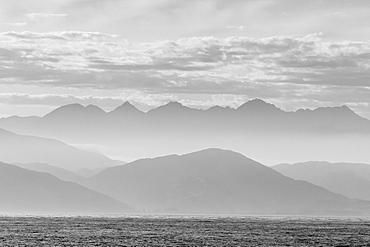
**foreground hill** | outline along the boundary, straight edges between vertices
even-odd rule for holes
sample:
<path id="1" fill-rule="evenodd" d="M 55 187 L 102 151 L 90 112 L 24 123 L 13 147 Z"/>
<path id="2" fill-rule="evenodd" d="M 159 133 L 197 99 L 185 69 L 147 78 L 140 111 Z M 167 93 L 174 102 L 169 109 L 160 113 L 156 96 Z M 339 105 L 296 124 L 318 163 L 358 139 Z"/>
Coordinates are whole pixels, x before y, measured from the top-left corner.
<path id="1" fill-rule="evenodd" d="M 325 188 L 329 190 L 346 196 L 352 198 L 357 198 L 366 200 L 370 200 L 370 165 L 366 164 L 340 163 L 332 163 L 326 162 L 310 161 L 310 162 L 290 164 L 282 164 L 271 167 L 275 170 L 285 175 L 294 179 L 307 181 Z"/>
<path id="2" fill-rule="evenodd" d="M 18 135 L 0 128 L 0 160 L 7 163 L 33 163 L 31 162 L 45 163 L 69 170 L 78 170 L 84 168 L 97 168 L 114 165 L 116 162 L 100 154 L 86 151 L 83 151 L 59 141 L 51 139 L 43 138 L 34 136 Z"/>
<path id="3" fill-rule="evenodd" d="M 0 162 L 0 213 L 32 214 L 36 213 L 47 214 L 95 214 L 118 213 L 132 212 L 132 208 L 108 196 L 99 193 L 74 183 L 62 181 L 49 174 L 29 170 Z"/>
<path id="4" fill-rule="evenodd" d="M 234 152 L 217 149 L 206 150 L 179 156 L 173 155 L 151 159 L 143 159 L 121 166 L 106 169 L 86 182 L 86 186 L 128 203 L 136 208 L 146 212 L 204 213 L 278 214 L 363 214 L 361 207 L 368 207 L 370 203 L 362 201 L 349 199 L 307 182 L 296 181 L 242 155 Z"/>

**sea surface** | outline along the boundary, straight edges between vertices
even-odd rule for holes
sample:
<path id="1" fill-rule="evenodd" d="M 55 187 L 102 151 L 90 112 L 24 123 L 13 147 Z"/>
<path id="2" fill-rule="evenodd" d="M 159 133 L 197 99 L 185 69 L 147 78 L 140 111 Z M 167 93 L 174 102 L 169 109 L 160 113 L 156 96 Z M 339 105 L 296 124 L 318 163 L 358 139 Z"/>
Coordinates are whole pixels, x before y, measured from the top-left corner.
<path id="1" fill-rule="evenodd" d="M 0 216 L 0 246 L 370 246 L 370 218 L 315 218 L 293 217 L 234 217 L 194 216 L 146 216 L 82 217 L 28 216 L 24 217 L 14 216 Z"/>

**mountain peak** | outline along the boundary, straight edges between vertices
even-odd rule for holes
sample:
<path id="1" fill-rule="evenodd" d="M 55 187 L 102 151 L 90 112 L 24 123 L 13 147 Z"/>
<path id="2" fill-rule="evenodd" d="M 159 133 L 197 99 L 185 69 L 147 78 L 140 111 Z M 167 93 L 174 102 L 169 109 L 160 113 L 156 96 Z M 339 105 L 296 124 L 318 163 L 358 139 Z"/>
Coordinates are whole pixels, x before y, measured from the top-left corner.
<path id="1" fill-rule="evenodd" d="M 187 155 L 196 154 L 204 154 L 208 155 L 221 154 L 232 154 L 241 155 L 241 154 L 234 151 L 229 150 L 220 148 L 208 148 L 206 149 L 205 149 L 197 151 L 187 154 Z"/>
<path id="2" fill-rule="evenodd" d="M 97 106 L 90 104 L 91 105 L 87 105 L 85 108 L 85 110 L 86 110 L 91 113 L 95 113 L 99 114 L 103 113 L 104 115 L 106 112 L 102 110 L 102 109 Z"/>
<path id="3" fill-rule="evenodd" d="M 219 111 L 230 110 L 232 109 L 228 106 L 223 107 L 218 105 L 214 105 L 216 106 L 213 106 L 207 109 L 207 111 Z"/>
<path id="4" fill-rule="evenodd" d="M 268 103 L 260 99 L 258 99 L 256 98 L 245 103 L 238 107 L 237 110 L 247 110 L 249 111 L 261 113 L 265 111 L 265 112 L 267 111 L 271 112 L 272 111 L 282 111 L 273 104 Z"/>
<path id="5" fill-rule="evenodd" d="M 133 105 L 128 101 L 125 101 L 122 105 L 118 106 L 115 110 L 112 111 L 112 113 L 115 112 L 123 112 L 127 113 L 140 112 L 140 110 L 139 110 Z"/>
<path id="6" fill-rule="evenodd" d="M 155 111 L 168 111 L 185 110 L 195 110 L 197 109 L 192 109 L 185 106 L 178 102 L 172 101 L 168 103 L 164 105 L 163 105 L 151 110 L 150 112 Z"/>
<path id="7" fill-rule="evenodd" d="M 88 109 L 102 109 L 100 108 L 99 107 L 92 104 L 87 105 L 85 108 Z"/>
<path id="8" fill-rule="evenodd" d="M 143 113 L 143 112 L 138 109 L 133 105 L 130 102 L 126 101 L 121 105 L 117 107 L 117 108 L 110 112 L 109 113 L 110 115 L 123 116 L 132 115 L 130 114 L 137 115 Z"/>
<path id="9" fill-rule="evenodd" d="M 84 107 L 84 106 L 78 103 L 71 103 L 73 104 L 68 104 L 60 107 L 55 110 L 62 109 L 83 109 Z"/>
<path id="10" fill-rule="evenodd" d="M 350 115 L 360 117 L 360 116 L 355 113 L 352 109 L 345 105 L 341 105 L 343 106 L 337 107 L 334 109 L 339 113 L 346 115 Z"/>
<path id="11" fill-rule="evenodd" d="M 356 113 L 346 105 L 342 105 L 340 108 L 343 112 L 347 111 L 345 112 Z"/>
<path id="12" fill-rule="evenodd" d="M 61 114 L 65 114 L 69 112 L 74 113 L 82 111 L 84 108 L 84 106 L 78 103 L 72 103 L 74 104 L 69 104 L 62 106 L 59 107 L 47 114 L 43 117 L 49 117 L 55 115 Z"/>
<path id="13" fill-rule="evenodd" d="M 172 101 L 166 104 L 162 106 L 164 107 L 179 108 L 186 107 L 184 106 L 180 103 L 178 102 Z"/>
<path id="14" fill-rule="evenodd" d="M 349 115 L 356 116 L 360 117 L 354 112 L 354 111 L 347 106 L 345 105 L 341 105 L 343 106 L 325 107 L 319 107 L 315 109 L 311 110 L 307 109 L 300 109 L 295 112 L 299 113 L 298 112 L 304 113 L 302 112 L 310 112 L 322 115 L 328 116 L 328 114 L 331 116 L 337 115 L 335 116 L 341 116 L 345 117 Z"/>
<path id="15" fill-rule="evenodd" d="M 128 108 L 135 108 L 135 109 L 137 108 L 128 101 L 125 101 L 121 106 L 121 107 Z"/>
<path id="16" fill-rule="evenodd" d="M 62 117 L 66 118 L 71 117 L 75 118 L 76 117 L 84 117 L 89 116 L 102 115 L 106 113 L 105 111 L 104 111 L 100 108 L 94 105 L 89 105 L 85 107 L 82 105 L 78 103 L 73 103 L 75 104 L 70 104 L 62 106 L 47 114 L 44 117 L 48 118 L 53 117 Z"/>

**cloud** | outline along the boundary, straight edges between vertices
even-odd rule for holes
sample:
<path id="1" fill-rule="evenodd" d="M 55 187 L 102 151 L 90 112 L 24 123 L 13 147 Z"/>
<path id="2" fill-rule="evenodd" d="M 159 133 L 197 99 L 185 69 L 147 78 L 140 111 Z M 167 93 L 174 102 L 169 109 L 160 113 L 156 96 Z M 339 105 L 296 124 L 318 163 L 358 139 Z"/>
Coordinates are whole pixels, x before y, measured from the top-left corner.
<path id="1" fill-rule="evenodd" d="M 0 34 L 0 38 L 6 38 L 3 47 L 13 54 L 13 63 L 5 63 L 0 74 L 0 78 L 15 79 L 19 84 L 32 82 L 40 84 L 54 86 L 113 88 L 132 88 L 162 92 L 176 92 L 213 93 L 217 92 L 245 93 L 253 88 L 279 87 L 277 84 L 343 86 L 370 86 L 370 61 L 370 43 L 362 42 L 324 42 L 319 34 L 309 35 L 303 37 L 281 36 L 260 39 L 243 37 L 218 38 L 208 37 L 197 37 L 181 39 L 174 41 L 163 41 L 148 43 L 130 43 L 118 40 L 116 35 L 87 32 L 55 32 L 45 33 L 23 32 L 6 32 Z"/>
<path id="2" fill-rule="evenodd" d="M 245 95 L 249 98 L 263 98 L 277 102 L 281 99 L 297 101 L 301 98 L 311 102 L 320 102 L 329 101 L 333 103 L 339 100 L 349 103 L 362 104 L 370 102 L 370 42 L 359 42 L 351 41 L 333 42 L 323 41 L 321 33 L 302 36 L 277 36 L 265 38 L 235 37 L 220 38 L 210 37 L 194 37 L 172 40 L 133 43 L 122 39 L 116 35 L 94 32 L 76 32 L 78 31 L 40 33 L 30 32 L 5 32 L 0 34 L 0 85 L 13 84 L 46 86 L 51 88 L 62 87 L 79 89 L 88 88 L 99 90 L 135 90 L 152 95 L 174 94 Z M 157 98 L 155 102 L 164 102 Z"/>
<path id="3" fill-rule="evenodd" d="M 30 14 L 26 14 L 26 17 L 33 21 L 39 21 L 44 19 L 57 18 L 64 18 L 68 16 L 67 14 L 59 14 L 43 13 L 28 13 Z"/>
<path id="4" fill-rule="evenodd" d="M 370 5 L 368 1 L 362 0 L 353 3 L 347 0 L 327 1 L 299 1 L 289 0 L 281 1 L 263 0 L 259 1 L 251 0 L 231 0 L 227 1 L 221 0 L 184 1 L 180 0 L 137 0 L 133 1 L 113 0 L 61 0 L 57 1 L 43 0 L 32 1 L 12 0 L 2 0 L 0 4 L 0 23 L 10 23 L 18 21 L 29 21 L 28 31 L 79 30 L 92 30 L 103 32 L 116 33 L 133 40 L 150 41 L 161 39 L 169 39 L 174 40 L 184 37 L 203 35 L 221 37 L 237 35 L 247 35 L 255 37 L 265 37 L 283 34 L 292 34 L 303 35 L 309 33 L 322 31 L 326 34 L 326 38 L 337 40 L 351 39 L 360 40 L 369 40 L 368 24 L 370 20 L 369 9 Z"/>
<path id="5" fill-rule="evenodd" d="M 117 35 L 107 34 L 96 32 L 92 32 L 70 31 L 48 32 L 43 33 L 26 31 L 20 32 L 8 31 L 10 32 L 6 32 L 0 33 L 0 35 L 4 37 L 8 37 L 17 39 L 21 39 L 36 40 L 41 39 L 62 40 L 91 41 L 99 41 L 111 39 L 118 37 Z"/>

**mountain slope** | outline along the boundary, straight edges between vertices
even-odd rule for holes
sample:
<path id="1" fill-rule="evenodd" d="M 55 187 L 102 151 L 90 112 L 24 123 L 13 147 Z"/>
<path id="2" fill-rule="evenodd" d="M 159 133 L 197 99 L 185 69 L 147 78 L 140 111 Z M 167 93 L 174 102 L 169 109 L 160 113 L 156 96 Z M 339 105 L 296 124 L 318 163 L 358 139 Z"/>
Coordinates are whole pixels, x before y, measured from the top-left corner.
<path id="1" fill-rule="evenodd" d="M 296 181 L 286 177 L 269 168 L 249 159 L 242 155 L 234 152 L 217 149 L 209 149 L 185 155 L 173 155 L 151 159 L 140 160 L 121 166 L 110 168 L 87 180 L 86 186 L 107 194 L 117 199 L 125 201 L 136 208 L 148 212 L 208 213 L 276 214 L 344 214 L 350 211 L 357 211 L 357 207 L 364 205 L 369 205 L 369 203 L 351 200 L 306 182 Z"/>
<path id="2" fill-rule="evenodd" d="M 105 195 L 96 192 L 74 183 L 62 181 L 49 174 L 27 170 L 16 166 L 3 163 L 0 162 L 0 213 L 31 214 L 37 213 L 44 214 L 93 214 L 118 213 L 133 212 L 132 208 Z"/>
<path id="3" fill-rule="evenodd" d="M 7 163 L 33 163 L 31 162 L 45 163 L 69 170 L 78 170 L 84 168 L 98 168 L 104 166 L 110 166 L 115 164 L 114 161 L 100 154 L 91 152 L 83 151 L 59 141 L 32 136 L 18 135 L 11 132 L 0 129 L 0 160 Z"/>
<path id="4" fill-rule="evenodd" d="M 336 163 L 310 161 L 310 162 L 290 164 L 282 164 L 270 167 L 284 175 L 295 179 L 307 181 L 325 188 L 329 190 L 346 196 L 352 198 L 357 198 L 366 200 L 370 200 L 370 165 L 366 164 Z"/>
<path id="5" fill-rule="evenodd" d="M 80 181 L 84 179 L 83 177 L 74 172 L 69 171 L 65 169 L 59 167 L 53 166 L 43 163 L 16 163 L 15 165 L 24 169 L 32 170 L 32 171 L 48 173 L 56 177 L 61 180 L 66 181 L 79 183 Z"/>

